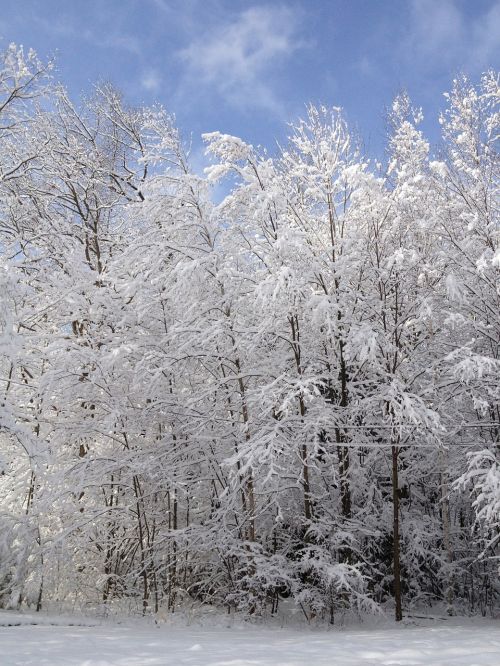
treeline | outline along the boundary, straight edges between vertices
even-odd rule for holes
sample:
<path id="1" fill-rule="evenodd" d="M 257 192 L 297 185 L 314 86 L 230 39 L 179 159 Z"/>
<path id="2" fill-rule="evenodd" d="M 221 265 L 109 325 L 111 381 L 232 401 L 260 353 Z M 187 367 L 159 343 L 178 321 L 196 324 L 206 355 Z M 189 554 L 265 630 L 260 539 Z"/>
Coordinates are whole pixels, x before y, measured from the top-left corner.
<path id="1" fill-rule="evenodd" d="M 394 606 L 397 620 L 409 608 L 444 603 L 449 612 L 489 612 L 499 603 L 498 562 L 500 535 L 500 343 L 499 157 L 499 78 L 490 70 L 475 86 L 462 76 L 454 82 L 441 118 L 442 146 L 434 156 L 418 126 L 423 116 L 402 93 L 390 110 L 387 168 L 363 156 L 339 110 L 310 106 L 306 117 L 291 128 L 288 145 L 272 156 L 231 136 L 215 133 L 204 136 L 212 162 L 204 177 L 195 174 L 172 118 L 160 108 L 128 108 L 114 89 L 103 85 L 78 108 L 36 55 L 11 46 L 2 56 L 0 80 L 0 603 L 5 607 L 56 603 L 95 607 L 102 603 L 151 612 L 204 603 L 253 615 L 276 614 L 283 599 L 309 620 Z M 227 196 L 216 205 L 211 190 L 221 180 Z"/>

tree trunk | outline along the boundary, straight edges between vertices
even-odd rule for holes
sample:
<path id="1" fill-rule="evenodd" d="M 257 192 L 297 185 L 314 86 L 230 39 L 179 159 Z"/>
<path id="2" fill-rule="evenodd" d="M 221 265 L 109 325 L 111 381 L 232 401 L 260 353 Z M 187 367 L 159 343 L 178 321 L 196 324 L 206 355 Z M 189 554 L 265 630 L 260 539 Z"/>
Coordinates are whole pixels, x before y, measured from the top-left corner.
<path id="1" fill-rule="evenodd" d="M 446 577 L 446 582 L 445 597 L 447 605 L 447 615 L 453 615 L 453 583 L 451 575 L 451 565 L 453 561 L 453 556 L 451 544 L 450 533 L 449 499 L 448 494 L 448 482 L 445 457 L 443 452 L 441 451 L 439 456 L 441 469 L 441 512 L 443 535 L 443 543 L 446 555 L 447 563 L 450 568 Z"/>
<path id="2" fill-rule="evenodd" d="M 308 457 L 308 449 L 307 442 L 304 441 L 300 447 L 300 454 L 302 465 L 302 469 L 304 514 L 306 521 L 311 521 L 313 517 L 313 508 L 311 496 L 310 479 Z M 291 327 L 292 345 L 297 372 L 300 378 L 303 373 L 303 369 L 301 359 L 300 332 L 298 316 L 296 314 L 287 317 Z M 299 396 L 299 408 L 302 425 L 307 411 L 302 393 Z"/>
<path id="3" fill-rule="evenodd" d="M 400 555 L 399 507 L 399 490 L 398 465 L 399 447 L 392 445 L 392 480 L 393 502 L 393 564 L 394 586 L 395 610 L 395 621 L 402 621 L 401 582 Z"/>

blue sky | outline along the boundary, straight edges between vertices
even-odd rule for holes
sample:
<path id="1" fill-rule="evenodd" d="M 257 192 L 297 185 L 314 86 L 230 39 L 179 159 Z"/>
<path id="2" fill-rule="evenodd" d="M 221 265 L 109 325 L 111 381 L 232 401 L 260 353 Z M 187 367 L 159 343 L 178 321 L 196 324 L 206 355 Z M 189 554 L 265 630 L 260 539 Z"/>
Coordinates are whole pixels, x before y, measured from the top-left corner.
<path id="1" fill-rule="evenodd" d="M 398 91 L 406 87 L 416 104 L 425 107 L 427 128 L 432 138 L 437 138 L 437 111 L 454 75 L 462 70 L 475 78 L 488 67 L 498 67 L 500 60 L 500 0 L 301 0 L 284 2 L 229 0 L 0 0 L 0 35 L 3 46 L 13 41 L 35 49 L 42 58 L 57 53 L 58 75 L 74 96 L 91 91 L 92 83 L 99 79 L 115 82 L 132 104 L 158 101 L 177 116 L 177 123 L 186 137 L 193 136 L 195 150 L 200 151 L 200 133 L 218 130 L 240 136 L 251 143 L 272 146 L 274 138 L 282 141 L 286 135 L 286 123 L 303 114 L 307 101 L 343 107 L 351 124 L 358 129 L 369 152 L 382 154 L 385 133 L 384 110 Z"/>

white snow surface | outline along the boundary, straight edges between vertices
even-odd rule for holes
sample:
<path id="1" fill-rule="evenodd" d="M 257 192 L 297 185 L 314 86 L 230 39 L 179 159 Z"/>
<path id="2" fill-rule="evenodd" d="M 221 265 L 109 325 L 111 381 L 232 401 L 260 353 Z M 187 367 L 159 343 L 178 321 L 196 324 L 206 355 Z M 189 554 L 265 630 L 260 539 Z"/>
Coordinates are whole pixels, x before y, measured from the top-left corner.
<path id="1" fill-rule="evenodd" d="M 98 619 L 43 616 L 0 611 L 0 666 L 288 666 L 361 666 L 365 665 L 410 666 L 500 666 L 500 623 L 492 621 L 442 620 L 426 620 L 423 626 L 386 626 L 377 628 L 319 629 L 266 628 L 242 625 L 227 627 L 148 625 L 142 622 L 127 621 L 122 624 Z"/>

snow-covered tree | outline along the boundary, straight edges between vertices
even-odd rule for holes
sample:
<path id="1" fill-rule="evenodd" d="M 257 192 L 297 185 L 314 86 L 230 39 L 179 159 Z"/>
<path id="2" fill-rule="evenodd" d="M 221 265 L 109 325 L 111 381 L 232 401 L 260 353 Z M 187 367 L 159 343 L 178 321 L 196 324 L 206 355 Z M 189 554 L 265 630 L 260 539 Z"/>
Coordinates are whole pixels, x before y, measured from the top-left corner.
<path id="1" fill-rule="evenodd" d="M 485 612 L 499 601 L 496 575 L 499 541 L 499 418 L 498 76 L 487 72 L 477 87 L 462 77 L 455 82 L 442 118 L 443 145 L 435 156 L 420 129 L 421 112 L 401 93 L 390 110 L 387 169 L 362 154 L 340 109 L 309 106 L 304 119 L 290 126 L 289 142 L 272 154 L 218 131 L 204 136 L 212 163 L 203 177 L 194 173 L 175 120 L 159 107 L 131 109 L 110 85 L 100 86 L 77 107 L 35 55 L 11 45 L 1 58 L 0 86 L 0 604 L 41 606 L 47 601 L 139 608 L 143 613 L 206 603 L 252 615 L 277 612 L 283 598 L 310 621 L 316 617 L 333 622 L 338 613 L 374 611 L 394 602 L 397 620 L 412 605 L 445 601 L 450 613 L 464 605 Z M 210 188 L 221 180 L 227 196 L 215 205 Z"/>

